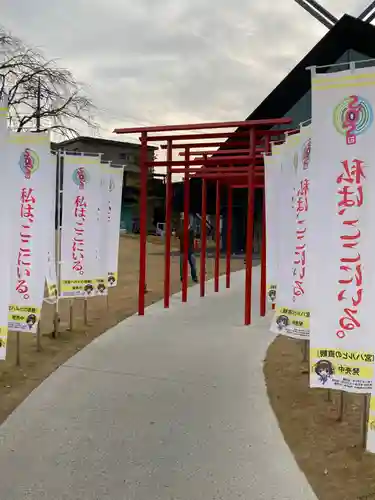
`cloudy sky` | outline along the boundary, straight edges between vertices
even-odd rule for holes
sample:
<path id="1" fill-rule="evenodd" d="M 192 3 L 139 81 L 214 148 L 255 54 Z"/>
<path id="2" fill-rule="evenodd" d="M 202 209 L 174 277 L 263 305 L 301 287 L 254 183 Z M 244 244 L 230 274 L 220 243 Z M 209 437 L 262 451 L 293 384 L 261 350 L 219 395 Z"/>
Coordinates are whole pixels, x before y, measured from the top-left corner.
<path id="1" fill-rule="evenodd" d="M 292 0 L 65 0 L 61 1 L 41 0 L 1 0 L 1 25 L 27 43 L 42 49 L 49 58 L 58 58 L 60 65 L 69 68 L 84 85 L 100 110 L 98 118 L 102 137 L 110 137 L 114 126 L 122 126 L 244 119 L 320 38 L 327 31 Z M 371 0 L 322 0 L 323 6 L 339 17 L 345 12 L 358 15 Z"/>

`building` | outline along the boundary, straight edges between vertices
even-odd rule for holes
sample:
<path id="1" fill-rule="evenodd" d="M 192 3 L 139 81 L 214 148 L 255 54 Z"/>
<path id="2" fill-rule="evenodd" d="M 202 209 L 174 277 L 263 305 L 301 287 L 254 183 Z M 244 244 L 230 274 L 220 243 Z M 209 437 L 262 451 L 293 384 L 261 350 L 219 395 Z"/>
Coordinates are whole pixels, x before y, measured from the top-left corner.
<path id="1" fill-rule="evenodd" d="M 288 117 L 292 119 L 292 127 L 298 127 L 301 122 L 311 119 L 311 74 L 306 68 L 313 66 L 326 66 L 321 71 L 331 72 L 349 68 L 349 62 L 364 61 L 375 58 L 375 27 L 367 22 L 345 14 L 297 65 L 253 112 L 248 116 L 246 120 L 269 119 Z M 246 190 L 236 189 L 233 195 L 233 223 L 232 246 L 234 253 L 239 253 L 245 248 L 246 230 L 247 196 Z M 258 252 L 261 233 L 261 223 L 263 190 L 257 189 L 255 193 L 254 252 Z M 191 212 L 199 212 L 201 201 L 201 184 L 200 179 L 192 180 L 191 193 Z M 183 197 L 183 182 L 175 187 L 176 208 L 181 210 Z M 223 243 L 224 249 L 226 242 L 226 206 L 225 201 L 221 207 L 223 218 Z M 211 189 L 208 193 L 208 203 L 211 214 L 215 209 L 215 190 Z M 356 67 L 367 66 L 368 62 L 357 63 Z M 347 66 L 331 67 L 338 63 L 346 63 Z M 225 200 L 225 191 L 220 197 Z"/>
<path id="2" fill-rule="evenodd" d="M 102 161 L 110 161 L 114 165 L 124 165 L 124 170 L 121 219 L 121 228 L 128 232 L 137 231 L 139 216 L 140 173 L 139 163 L 140 149 L 140 144 L 121 141 L 104 139 L 92 137 L 79 136 L 73 139 L 67 140 L 54 144 L 53 148 L 57 150 L 62 150 L 86 153 L 102 153 Z M 148 222 L 150 232 L 155 224 L 155 217 L 154 212 L 160 212 L 159 205 L 163 204 L 164 196 L 162 182 L 154 177 L 150 170 L 149 187 L 149 198 L 148 203 L 149 213 Z M 148 151 L 149 159 L 152 160 L 157 148 L 149 146 Z"/>

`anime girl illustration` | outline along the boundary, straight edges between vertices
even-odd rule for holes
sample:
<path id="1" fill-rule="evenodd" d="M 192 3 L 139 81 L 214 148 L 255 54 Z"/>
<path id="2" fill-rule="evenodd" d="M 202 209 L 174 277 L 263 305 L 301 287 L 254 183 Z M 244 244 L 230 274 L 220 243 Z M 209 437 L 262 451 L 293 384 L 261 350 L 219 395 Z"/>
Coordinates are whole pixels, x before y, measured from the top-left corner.
<path id="1" fill-rule="evenodd" d="M 99 283 L 97 287 L 97 288 L 99 292 L 99 293 L 103 294 L 105 292 L 106 288 L 105 284 L 103 283 Z"/>
<path id="2" fill-rule="evenodd" d="M 84 291 L 89 297 L 92 294 L 93 290 L 93 285 L 89 283 L 90 284 L 85 285 L 84 290 Z"/>
<path id="3" fill-rule="evenodd" d="M 34 325 L 35 324 L 37 319 L 35 314 L 29 314 L 26 320 L 26 324 L 27 324 L 30 330 L 31 330 Z"/>
<path id="4" fill-rule="evenodd" d="M 108 281 L 111 286 L 113 286 L 113 285 L 115 282 L 115 277 L 112 275 L 111 274 L 108 278 Z"/>
<path id="5" fill-rule="evenodd" d="M 272 302 L 274 302 L 276 298 L 276 290 L 273 288 L 271 288 L 268 293 L 269 300 Z"/>
<path id="6" fill-rule="evenodd" d="M 322 385 L 325 385 L 328 380 L 334 373 L 334 371 L 333 366 L 331 362 L 327 360 L 320 360 L 316 363 L 315 368 L 315 373 L 317 374 Z"/>
<path id="7" fill-rule="evenodd" d="M 281 331 L 283 330 L 290 324 L 289 319 L 286 315 L 281 315 L 277 317 L 276 321 L 279 331 Z"/>

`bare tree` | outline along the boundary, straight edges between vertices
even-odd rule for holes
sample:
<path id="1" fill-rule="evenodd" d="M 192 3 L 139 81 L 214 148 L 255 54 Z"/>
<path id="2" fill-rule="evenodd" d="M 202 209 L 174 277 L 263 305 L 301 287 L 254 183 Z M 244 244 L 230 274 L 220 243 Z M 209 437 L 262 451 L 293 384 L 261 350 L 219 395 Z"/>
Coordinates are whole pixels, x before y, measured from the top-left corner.
<path id="1" fill-rule="evenodd" d="M 37 124 L 40 131 L 52 130 L 67 138 L 78 135 L 75 127 L 82 124 L 96 129 L 93 116 L 95 108 L 91 99 L 84 94 L 82 87 L 75 79 L 70 71 L 58 67 L 55 61 L 46 60 L 43 54 L 38 50 L 26 47 L 20 40 L 8 33 L 0 27 L 0 99 L 6 95 L 8 99 L 11 127 L 19 131 L 28 128 L 35 128 Z"/>

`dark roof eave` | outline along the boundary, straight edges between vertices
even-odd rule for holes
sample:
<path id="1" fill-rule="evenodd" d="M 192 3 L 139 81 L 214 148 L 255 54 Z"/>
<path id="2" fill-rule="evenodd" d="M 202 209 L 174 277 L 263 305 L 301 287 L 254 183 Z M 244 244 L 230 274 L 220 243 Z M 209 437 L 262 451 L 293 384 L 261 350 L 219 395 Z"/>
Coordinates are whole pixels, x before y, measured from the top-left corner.
<path id="1" fill-rule="evenodd" d="M 251 120 L 283 117 L 293 106 L 297 102 L 303 97 L 310 88 L 311 84 L 311 77 L 310 73 L 306 68 L 312 66 L 328 66 L 339 59 L 347 50 L 352 49 L 365 54 L 371 58 L 375 57 L 375 43 L 368 42 L 375 39 L 375 27 L 351 16 L 345 14 L 334 27 L 330 30 L 294 68 L 255 110 L 248 116 L 247 120 Z"/>
<path id="2" fill-rule="evenodd" d="M 120 147 L 132 147 L 136 149 L 140 149 L 140 144 L 122 141 L 118 141 L 109 139 L 98 138 L 86 136 L 77 136 L 76 138 L 66 140 L 55 144 L 57 149 L 73 144 L 76 142 L 88 142 L 101 144 L 105 144 Z M 159 148 L 152 146 L 148 146 L 148 151 L 154 151 Z"/>

